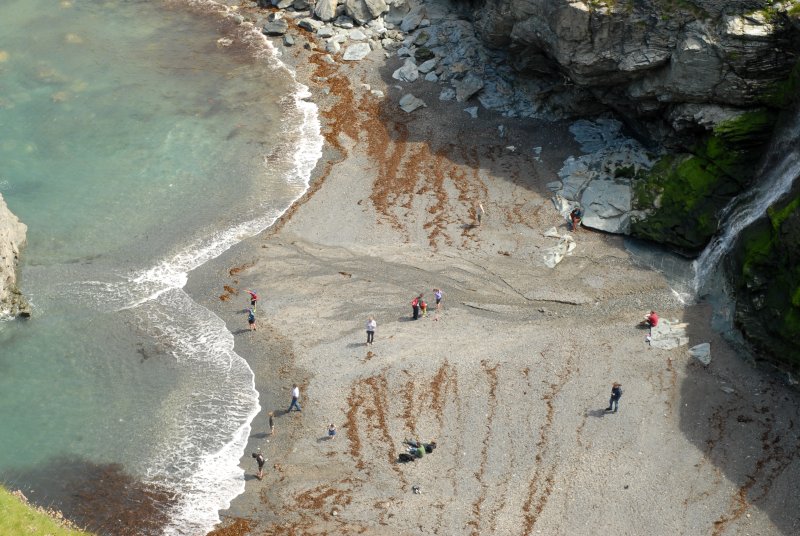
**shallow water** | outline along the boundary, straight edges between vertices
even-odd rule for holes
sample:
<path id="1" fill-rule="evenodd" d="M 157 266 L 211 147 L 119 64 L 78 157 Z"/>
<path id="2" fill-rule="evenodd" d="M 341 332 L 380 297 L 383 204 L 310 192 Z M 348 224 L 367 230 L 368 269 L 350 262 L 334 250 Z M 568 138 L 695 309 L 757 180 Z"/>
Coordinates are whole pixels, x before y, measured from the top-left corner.
<path id="1" fill-rule="evenodd" d="M 0 3 L 0 188 L 10 208 L 28 225 L 28 245 L 23 257 L 22 289 L 33 305 L 33 319 L 0 323 L 0 478 L 45 466 L 55 456 L 77 456 L 93 463 L 119 462 L 134 476 L 179 492 L 168 533 L 197 534 L 217 521 L 217 510 L 243 489 L 243 474 L 237 465 L 258 403 L 251 369 L 233 350 L 233 336 L 218 317 L 193 302 L 181 289 L 190 270 L 271 224 L 307 187 L 308 176 L 322 148 L 315 108 L 297 97 L 302 91 L 256 33 L 248 33 L 196 1 L 191 9 L 183 2 L 17 0 Z M 31 498 L 48 504 L 48 489 L 36 489 Z M 26 482 L 5 482 L 25 488 Z"/>

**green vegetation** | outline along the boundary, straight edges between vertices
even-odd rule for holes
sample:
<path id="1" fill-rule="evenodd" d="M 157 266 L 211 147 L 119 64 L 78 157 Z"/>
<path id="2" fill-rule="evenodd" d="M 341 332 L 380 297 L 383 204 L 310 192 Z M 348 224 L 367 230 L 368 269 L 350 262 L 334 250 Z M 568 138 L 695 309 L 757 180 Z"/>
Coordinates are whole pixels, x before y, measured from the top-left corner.
<path id="1" fill-rule="evenodd" d="M 740 269 L 735 279 L 740 304 L 737 322 L 745 334 L 764 354 L 768 354 L 772 359 L 800 370 L 800 347 L 796 344 L 800 337 L 800 195 L 779 207 L 771 207 L 767 212 L 766 222 L 745 231 L 736 255 Z"/>
<path id="2" fill-rule="evenodd" d="M 663 157 L 649 172 L 636 177 L 633 184 L 633 209 L 648 212 L 646 217 L 632 222 L 631 232 L 636 236 L 675 246 L 690 252 L 701 250 L 716 230 L 718 223 L 716 213 L 749 183 L 763 148 L 769 139 L 777 117 L 775 112 L 766 109 L 746 113 L 718 125 L 702 144 L 698 145 L 693 152 Z"/>
<path id="3" fill-rule="evenodd" d="M 0 534 L 7 535 L 20 535 L 81 536 L 89 536 L 89 533 L 67 527 L 63 520 L 59 520 L 45 512 L 29 505 L 0 486 Z"/>

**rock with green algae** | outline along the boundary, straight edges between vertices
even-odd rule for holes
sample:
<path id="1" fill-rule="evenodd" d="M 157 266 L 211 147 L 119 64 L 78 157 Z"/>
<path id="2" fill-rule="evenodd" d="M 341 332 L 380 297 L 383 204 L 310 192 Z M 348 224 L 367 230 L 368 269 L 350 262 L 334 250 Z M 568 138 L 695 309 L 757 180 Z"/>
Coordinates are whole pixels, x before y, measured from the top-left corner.
<path id="1" fill-rule="evenodd" d="M 732 275 L 737 294 L 736 323 L 761 356 L 769 360 L 784 364 L 795 370 L 800 370 L 800 266 L 800 191 L 796 190 L 793 198 L 769 209 L 768 217 L 758 222 L 743 232 L 733 256 L 735 267 Z"/>
<path id="2" fill-rule="evenodd" d="M 698 145 L 692 153 L 665 155 L 651 170 L 636 175 L 633 187 L 633 208 L 635 212 L 631 222 L 631 235 L 673 246 L 691 253 L 699 252 L 717 230 L 719 211 L 752 181 L 757 164 L 773 130 L 777 117 L 776 112 L 767 108 L 745 113 L 715 126 L 703 144 Z"/>

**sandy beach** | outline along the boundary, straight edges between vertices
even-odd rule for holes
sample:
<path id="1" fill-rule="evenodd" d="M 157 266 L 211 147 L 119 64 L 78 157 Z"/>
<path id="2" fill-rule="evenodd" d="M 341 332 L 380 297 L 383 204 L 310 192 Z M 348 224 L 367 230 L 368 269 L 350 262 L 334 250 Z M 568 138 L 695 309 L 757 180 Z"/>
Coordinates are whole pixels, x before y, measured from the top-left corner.
<path id="1" fill-rule="evenodd" d="M 682 306 L 660 274 L 642 267 L 626 251 L 621 237 L 585 230 L 575 233 L 576 250 L 552 270 L 543 263 L 544 252 L 556 242 L 544 234 L 551 226 L 566 234 L 566 222 L 554 209 L 547 186 L 567 157 L 579 151 L 565 123 L 510 119 L 480 109 L 476 120 L 463 111 L 463 103 L 438 101 L 439 85 L 418 81 L 412 91 L 429 105 L 408 115 L 396 106 L 407 91 L 390 78 L 400 61 L 376 51 L 362 62 L 326 64 L 319 53 L 303 49 L 307 34 L 297 30 L 298 44 L 282 51 L 320 107 L 327 144 L 309 192 L 275 226 L 194 272 L 186 290 L 225 320 L 236 339 L 236 350 L 253 368 L 262 406 L 240 464 L 246 470 L 246 491 L 233 502 L 216 534 L 435 534 L 564 535 L 617 534 L 799 535 L 800 397 L 771 372 L 755 369 L 711 330 L 709 305 Z M 649 309 L 689 324 L 689 346 L 710 341 L 713 360 L 706 368 L 688 356 L 685 346 L 670 351 L 651 348 L 635 325 Z M 412 463 L 396 463 L 406 437 L 438 442 L 434 452 Z M 259 291 L 257 332 L 246 329 L 247 287 Z M 410 300 L 423 292 L 429 304 L 427 316 L 412 322 Z M 624 389 L 618 413 L 606 413 L 611 385 L 618 380 Z M 265 478 L 258 481 L 251 453 L 261 448 L 267 459 Z M 302 412 L 286 413 L 293 383 L 300 385 Z M 370 315 L 378 322 L 374 344 L 367 347 L 364 324 Z M 441 311 L 434 311 L 433 288 L 445 291 Z M 275 412 L 275 434 L 269 435 L 267 412 Z M 336 440 L 326 437 L 329 422 L 338 426 Z M 479 204 L 486 212 L 478 226 Z"/>

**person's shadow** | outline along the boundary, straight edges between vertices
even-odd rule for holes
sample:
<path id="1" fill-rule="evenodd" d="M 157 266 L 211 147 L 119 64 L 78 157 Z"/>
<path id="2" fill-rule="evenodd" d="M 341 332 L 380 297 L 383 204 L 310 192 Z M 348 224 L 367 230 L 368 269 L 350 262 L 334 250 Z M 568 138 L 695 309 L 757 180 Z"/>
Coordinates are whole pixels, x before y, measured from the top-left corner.
<path id="1" fill-rule="evenodd" d="M 348 343 L 347 348 L 354 348 L 366 346 L 366 344 L 364 343 Z"/>
<path id="2" fill-rule="evenodd" d="M 251 330 L 247 328 L 241 328 L 237 330 L 232 332 L 234 336 L 237 335 L 250 332 Z"/>
<path id="3" fill-rule="evenodd" d="M 586 412 L 586 416 L 589 416 L 597 418 L 604 418 L 607 413 L 604 407 L 603 409 L 599 409 L 591 410 Z"/>

